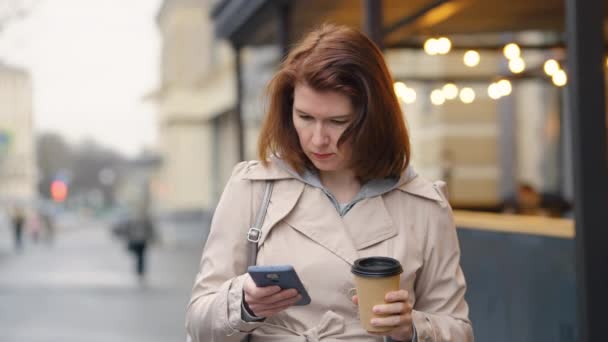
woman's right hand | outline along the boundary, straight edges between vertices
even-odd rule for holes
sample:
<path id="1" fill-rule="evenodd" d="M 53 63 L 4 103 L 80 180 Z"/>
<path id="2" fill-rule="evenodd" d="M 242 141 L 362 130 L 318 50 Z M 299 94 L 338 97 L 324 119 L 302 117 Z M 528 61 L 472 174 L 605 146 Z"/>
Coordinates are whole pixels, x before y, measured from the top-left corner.
<path id="1" fill-rule="evenodd" d="M 247 276 L 243 286 L 244 296 L 243 300 L 255 316 L 260 317 L 269 317 L 279 312 L 284 310 L 298 302 L 301 298 L 296 289 L 289 289 L 281 290 L 280 286 L 257 287 L 249 275 L 247 273 Z"/>

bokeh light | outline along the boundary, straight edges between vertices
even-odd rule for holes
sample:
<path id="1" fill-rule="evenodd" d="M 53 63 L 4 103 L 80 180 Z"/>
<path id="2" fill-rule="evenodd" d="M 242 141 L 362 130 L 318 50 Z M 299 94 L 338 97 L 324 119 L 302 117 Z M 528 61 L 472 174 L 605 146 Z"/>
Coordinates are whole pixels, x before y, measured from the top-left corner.
<path id="1" fill-rule="evenodd" d="M 472 103 L 475 99 L 475 93 L 473 89 L 468 87 L 464 87 L 466 88 L 462 88 L 460 92 L 460 98 L 463 103 L 467 104 Z"/>
<path id="2" fill-rule="evenodd" d="M 480 55 L 477 51 L 473 50 L 466 51 L 463 57 L 464 64 L 469 67 L 473 67 L 477 66 L 480 62 Z"/>

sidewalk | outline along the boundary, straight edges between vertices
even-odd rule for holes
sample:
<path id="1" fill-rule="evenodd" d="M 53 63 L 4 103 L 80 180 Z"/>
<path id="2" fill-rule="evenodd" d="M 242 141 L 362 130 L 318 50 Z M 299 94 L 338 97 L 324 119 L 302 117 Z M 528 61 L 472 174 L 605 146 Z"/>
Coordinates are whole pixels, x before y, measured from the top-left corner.
<path id="1" fill-rule="evenodd" d="M 9 254 L 13 252 L 13 235 L 12 228 L 8 219 L 2 211 L 0 211 L 0 260 L 5 257 Z"/>
<path id="2" fill-rule="evenodd" d="M 149 342 L 185 341 L 184 327 L 184 315 L 193 280 L 198 267 L 202 243 L 197 241 L 173 246 L 153 246 L 149 254 L 148 280 L 142 285 L 138 283 L 133 271 L 133 258 L 127 252 L 123 242 L 112 239 L 108 228 L 90 222 L 89 227 L 59 233 L 53 245 L 37 244 L 28 244 L 22 254 L 5 256 L 0 265 L 0 342 L 71 342 L 92 341 L 133 342 L 144 341 Z"/>

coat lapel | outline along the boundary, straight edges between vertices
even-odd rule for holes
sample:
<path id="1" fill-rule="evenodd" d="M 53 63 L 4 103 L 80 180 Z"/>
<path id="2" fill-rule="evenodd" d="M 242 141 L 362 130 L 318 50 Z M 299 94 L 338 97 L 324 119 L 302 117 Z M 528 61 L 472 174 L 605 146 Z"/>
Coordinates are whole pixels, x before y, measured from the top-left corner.
<path id="1" fill-rule="evenodd" d="M 285 218 L 285 222 L 295 229 L 320 245 L 324 247 L 348 263 L 352 265 L 358 257 L 358 253 L 344 221 L 325 194 L 320 189 L 306 186 L 300 197 L 298 204 L 290 214 Z"/>
<path id="2" fill-rule="evenodd" d="M 262 245 L 269 234 L 271 229 L 280 221 L 291 212 L 300 198 L 305 187 L 305 184 L 296 180 L 286 180 L 282 181 L 275 181 L 273 191 L 264 222 L 262 225 L 262 235 L 258 245 Z"/>
<path id="3" fill-rule="evenodd" d="M 376 196 L 371 198 L 367 198 L 356 204 L 343 218 L 344 222 L 349 229 L 355 246 L 358 251 L 380 242 L 393 237 L 397 235 L 397 231 L 389 214 L 384 204 L 384 200 L 382 196 Z"/>
<path id="4" fill-rule="evenodd" d="M 399 185 L 398 189 L 409 194 L 424 198 L 438 202 L 442 207 L 448 206 L 447 200 L 443 197 L 446 196 L 444 191 L 445 183 L 441 181 L 438 181 L 433 183 L 418 176 L 417 176 L 412 179 Z"/>

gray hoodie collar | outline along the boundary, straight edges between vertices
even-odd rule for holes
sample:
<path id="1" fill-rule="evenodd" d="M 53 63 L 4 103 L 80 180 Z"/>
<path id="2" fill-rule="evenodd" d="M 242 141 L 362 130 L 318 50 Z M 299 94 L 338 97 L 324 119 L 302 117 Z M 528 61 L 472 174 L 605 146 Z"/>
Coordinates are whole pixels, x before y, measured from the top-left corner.
<path id="1" fill-rule="evenodd" d="M 326 194 L 342 217 L 358 202 L 364 199 L 382 195 L 406 183 L 417 176 L 411 165 L 404 171 L 399 179 L 395 178 L 374 179 L 363 184 L 359 192 L 351 202 L 342 205 L 337 201 L 335 197 L 321 182 L 318 174 L 307 169 L 301 174 L 292 169 L 290 165 L 276 156 L 272 156 L 271 159 L 277 166 L 285 171 L 295 178 L 306 184 L 320 189 Z"/>

